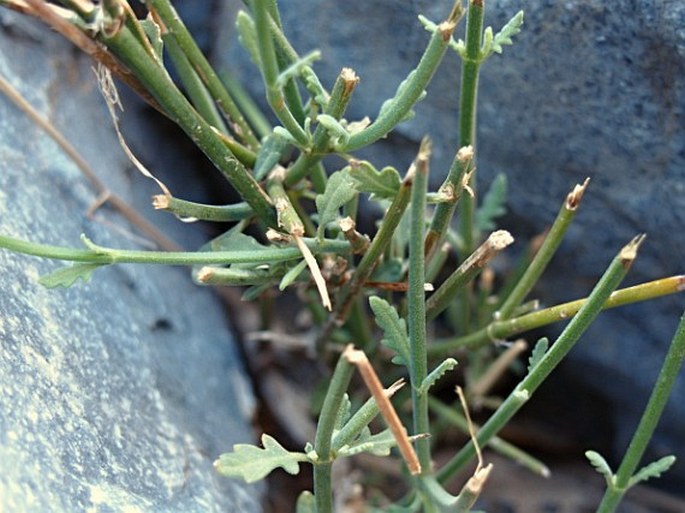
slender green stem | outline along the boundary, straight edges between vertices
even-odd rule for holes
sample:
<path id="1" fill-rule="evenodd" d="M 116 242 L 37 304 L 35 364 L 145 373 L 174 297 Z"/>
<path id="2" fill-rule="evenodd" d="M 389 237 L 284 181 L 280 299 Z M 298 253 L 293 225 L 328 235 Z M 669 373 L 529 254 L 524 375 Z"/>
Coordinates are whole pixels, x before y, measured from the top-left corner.
<path id="1" fill-rule="evenodd" d="M 425 252 L 429 261 L 443 240 L 459 201 L 464 187 L 464 178 L 473 158 L 473 148 L 468 146 L 460 148 L 454 158 L 447 177 L 439 189 L 451 199 L 449 201 L 438 204 L 433 215 L 430 227 L 426 235 L 425 248 Z"/>
<path id="2" fill-rule="evenodd" d="M 262 111 L 239 81 L 235 79 L 226 72 L 220 73 L 220 78 L 231 96 L 235 101 L 238 107 L 246 119 L 254 129 L 260 139 L 269 135 L 272 131 L 272 125 Z"/>
<path id="3" fill-rule="evenodd" d="M 355 367 L 342 355 L 339 359 L 331 379 L 318 421 L 314 448 L 318 457 L 317 461 L 314 465 L 314 493 L 316 501 L 317 513 L 333 513 L 333 502 L 331 476 L 331 468 L 335 456 L 332 451 L 332 438 L 340 408 Z"/>
<path id="4" fill-rule="evenodd" d="M 125 63 L 173 119 L 200 148 L 226 177 L 244 199 L 253 209 L 256 215 L 269 226 L 276 226 L 276 216 L 268 198 L 260 186 L 231 152 L 221 138 L 197 112 L 171 81 L 166 71 L 147 53 L 127 27 L 124 27 L 111 37 L 101 34 L 104 44 Z"/>
<path id="5" fill-rule="evenodd" d="M 319 162 L 326 152 L 330 139 L 330 135 L 323 125 L 319 124 L 314 132 L 312 146 L 311 150 L 301 153 L 293 165 L 288 169 L 285 184 L 291 186 L 299 181 L 310 171 L 313 166 Z M 335 83 L 328 103 L 326 107 L 325 114 L 331 116 L 336 119 L 340 119 L 344 113 L 351 98 L 351 96 L 359 80 L 354 71 L 348 68 L 343 68 Z"/>
<path id="6" fill-rule="evenodd" d="M 457 0 L 454 5 L 450 14 L 446 20 L 438 26 L 432 36 L 426 49 L 417 66 L 398 89 L 397 95 L 386 104 L 375 121 L 369 126 L 356 134 L 352 135 L 342 151 L 349 152 L 367 146 L 388 134 L 396 125 L 402 121 L 422 95 L 443 57 L 455 28 L 462 14 L 461 0 Z"/>
<path id="7" fill-rule="evenodd" d="M 484 267 L 488 262 L 502 250 L 512 243 L 513 239 L 508 232 L 501 230 L 492 233 L 488 239 L 448 277 L 445 281 L 430 297 L 426 305 L 427 320 L 432 320 L 446 308 L 458 292 L 462 290 Z"/>
<path id="8" fill-rule="evenodd" d="M 553 323 L 567 320 L 576 315 L 588 299 L 581 299 L 551 307 L 504 321 L 496 321 L 484 328 L 466 336 L 449 339 L 439 340 L 429 346 L 428 351 L 431 357 L 451 354 L 460 349 L 473 349 L 506 339 L 512 336 Z M 612 294 L 602 308 L 606 309 L 651 299 L 680 292 L 685 290 L 685 276 L 677 275 L 618 290 Z"/>
<path id="9" fill-rule="evenodd" d="M 155 209 L 168 211 L 181 218 L 191 218 L 202 220 L 220 222 L 231 222 L 243 220 L 253 216 L 254 212 L 250 206 L 244 202 L 228 205 L 216 206 L 193 202 L 163 195 L 158 195 L 153 197 L 153 205 Z"/>
<path id="10" fill-rule="evenodd" d="M 100 247 L 85 239 L 90 249 L 76 249 L 28 242 L 0 235 L 0 247 L 14 252 L 46 258 L 66 261 L 85 262 L 104 265 L 122 263 L 181 265 L 250 263 L 274 263 L 301 258 L 301 251 L 296 247 L 292 246 L 280 248 L 266 248 L 260 251 L 225 251 L 171 252 L 127 250 Z M 350 250 L 348 241 L 325 239 L 321 241 L 315 238 L 302 239 L 314 254 L 323 253 L 345 254 Z"/>
<path id="11" fill-rule="evenodd" d="M 225 124 L 211 96 L 200 78 L 175 38 L 168 32 L 162 35 L 162 37 L 166 48 L 184 87 L 194 106 L 201 116 L 209 123 L 218 129 L 223 133 L 228 133 Z"/>
<path id="12" fill-rule="evenodd" d="M 476 129 L 477 95 L 480 65 L 480 53 L 482 41 L 484 9 L 483 0 L 469 0 L 466 25 L 465 48 L 462 58 L 461 83 L 459 121 L 459 147 L 471 146 L 476 151 Z M 474 249 L 474 221 L 475 197 L 467 194 L 460 203 L 460 233 L 462 241 L 462 258 L 466 258 Z M 476 191 L 476 184 L 475 173 L 472 173 L 469 182 L 472 191 Z M 472 161 L 472 168 L 475 169 L 475 157 Z"/>
<path id="13" fill-rule="evenodd" d="M 510 318 L 529 292 L 537 282 L 560 245 L 567 230 L 575 216 L 588 183 L 587 179 L 583 185 L 577 185 L 568 195 L 542 245 L 528 268 L 496 314 L 498 319 L 502 320 Z"/>
<path id="14" fill-rule="evenodd" d="M 303 147 L 309 147 L 309 137 L 289 109 L 281 90 L 277 83 L 279 69 L 270 27 L 270 18 L 267 2 L 263 0 L 256 0 L 252 3 L 255 20 L 255 26 L 259 43 L 258 47 L 261 61 L 261 69 L 266 89 L 267 99 L 274 113 L 295 140 Z"/>
<path id="15" fill-rule="evenodd" d="M 422 390 L 422 385 L 427 375 L 426 330 L 426 310 L 424 285 L 425 281 L 425 266 L 424 243 L 426 197 L 430 152 L 430 143 L 428 139 L 423 139 L 416 161 L 414 183 L 411 198 L 409 256 L 409 287 L 407 295 L 408 303 L 408 329 L 410 344 L 410 376 L 412 387 L 414 434 L 430 433 L 427 390 Z M 430 439 L 420 439 L 415 442 L 416 450 L 423 473 L 431 473 Z"/>
<path id="16" fill-rule="evenodd" d="M 550 477 L 550 470 L 545 464 L 525 451 L 497 436 L 493 436 L 487 445 L 496 452 L 516 462 L 534 473 L 543 477 Z M 437 399 L 429 397 L 429 406 L 436 414 L 457 426 L 457 428 L 465 434 L 469 435 L 469 428 L 466 418 L 454 409 L 445 405 Z M 475 429 L 480 429 L 480 425 L 474 424 Z"/>
<path id="17" fill-rule="evenodd" d="M 258 141 L 251 128 L 245 119 L 240 110 L 224 87 L 213 68 L 204 56 L 194 40 L 192 36 L 171 4 L 168 0 L 146 0 L 149 7 L 157 13 L 165 25 L 167 30 L 169 30 L 187 56 L 191 63 L 222 111 L 230 121 L 236 136 L 253 148 L 258 147 Z"/>
<path id="18" fill-rule="evenodd" d="M 666 405 L 685 358 L 685 313 L 681 318 L 647 405 L 638 426 L 615 476 L 614 486 L 608 488 L 598 509 L 597 513 L 611 513 L 615 510 L 625 493 L 629 489 L 631 479 L 637 468 L 651 439 Z"/>
<path id="19" fill-rule="evenodd" d="M 482 447 L 506 425 L 568 353 L 596 317 L 611 294 L 617 287 L 627 273 L 635 258 L 644 236 L 638 236 L 622 249 L 613 260 L 578 313 L 566 327 L 548 351 L 538 363 L 515 388 L 494 414 L 488 420 L 478 432 L 477 441 Z M 475 446 L 471 440 L 439 471 L 438 477 L 441 482 L 447 481 L 467 463 L 475 454 Z"/>

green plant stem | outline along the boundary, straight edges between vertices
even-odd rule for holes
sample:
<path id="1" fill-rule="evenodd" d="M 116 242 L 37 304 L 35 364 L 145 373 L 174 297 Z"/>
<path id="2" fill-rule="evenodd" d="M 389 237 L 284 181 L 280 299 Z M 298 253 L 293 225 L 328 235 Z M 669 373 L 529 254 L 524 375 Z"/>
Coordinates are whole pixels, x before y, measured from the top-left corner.
<path id="1" fill-rule="evenodd" d="M 244 166 L 239 162 L 220 137 L 198 113 L 170 80 L 166 71 L 147 53 L 127 27 L 123 28 L 111 37 L 101 34 L 104 44 L 118 56 L 137 77 L 171 117 L 202 150 L 225 176 L 242 197 L 253 209 L 256 215 L 268 226 L 276 227 L 276 216 L 268 197 Z"/>
<path id="2" fill-rule="evenodd" d="M 259 138 L 262 139 L 271 133 L 273 127 L 257 104 L 253 100 L 240 82 L 232 77 L 228 73 L 224 72 L 219 74 L 222 81 L 230 95 L 235 101 L 238 107 L 253 128 Z"/>
<path id="3" fill-rule="evenodd" d="M 331 476 L 331 468 L 335 456 L 332 451 L 332 437 L 339 411 L 355 367 L 343 356 L 341 356 L 333 373 L 317 424 L 314 448 L 318 457 L 314 465 L 314 493 L 316 501 L 317 513 L 333 513 L 333 502 Z"/>
<path id="4" fill-rule="evenodd" d="M 388 134 L 396 125 L 402 121 L 422 95 L 443 57 L 455 28 L 462 14 L 461 0 L 454 3 L 450 16 L 438 26 L 436 31 L 432 35 L 428 45 L 415 70 L 410 74 L 396 96 L 390 100 L 391 104 L 387 106 L 374 122 L 362 131 L 352 135 L 342 151 L 350 152 L 369 145 Z"/>
<path id="5" fill-rule="evenodd" d="M 153 197 L 153 204 L 156 209 L 167 211 L 181 218 L 193 218 L 201 220 L 220 222 L 234 222 L 249 218 L 255 214 L 250 206 L 244 202 L 228 205 L 210 205 L 193 202 L 163 195 Z"/>
<path id="6" fill-rule="evenodd" d="M 503 249 L 513 242 L 511 235 L 503 230 L 495 232 L 461 264 L 429 298 L 426 304 L 426 320 L 432 320 L 445 309 L 454 298 L 457 293 L 464 289 L 477 274 L 481 272 L 486 264 Z"/>
<path id="7" fill-rule="evenodd" d="M 430 262 L 435 252 L 443 240 L 459 201 L 464 185 L 464 177 L 471 164 L 473 157 L 473 149 L 469 146 L 460 148 L 454 158 L 447 177 L 440 188 L 451 200 L 438 204 L 433 215 L 430 227 L 426 234 L 425 247 L 425 254 Z"/>
<path id="8" fill-rule="evenodd" d="M 548 351 L 539 362 L 516 387 L 478 432 L 477 441 L 482 446 L 486 445 L 512 418 L 568 353 L 596 317 L 611 294 L 626 275 L 635 258 L 639 247 L 644 237 L 638 236 L 622 249 L 613 260 L 577 314 L 566 327 Z M 465 465 L 476 454 L 474 444 L 470 440 L 438 473 L 438 479 L 443 483 L 449 479 Z"/>
<path id="9" fill-rule="evenodd" d="M 527 269 L 496 314 L 498 319 L 503 320 L 510 318 L 529 292 L 537 282 L 560 245 L 566 232 L 575 216 L 588 183 L 587 181 L 582 185 L 577 185 L 568 195 L 542 245 Z"/>
<path id="10" fill-rule="evenodd" d="M 408 305 L 408 331 L 410 343 L 410 375 L 412 391 L 414 434 L 430 433 L 428 410 L 428 392 L 421 387 L 427 375 L 426 330 L 426 310 L 424 285 L 425 281 L 425 266 L 424 243 L 426 197 L 430 152 L 430 143 L 428 139 L 423 139 L 416 161 L 414 181 L 411 197 L 409 254 L 409 271 L 408 275 L 409 287 L 407 295 Z M 415 442 L 416 450 L 423 473 L 431 473 L 430 440 L 423 438 Z"/>
<path id="11" fill-rule="evenodd" d="M 341 289 L 336 298 L 335 305 L 335 310 L 324 326 L 317 340 L 317 348 L 321 351 L 335 327 L 343 325 L 357 296 L 372 273 L 378 260 L 389 246 L 395 231 L 401 220 L 410 200 L 413 181 L 413 173 L 410 169 L 402 183 L 398 192 L 387 211 L 380 227 L 356 268 L 349 283 Z"/>
<path id="12" fill-rule="evenodd" d="M 201 116 L 210 124 L 225 134 L 228 133 L 224 122 L 211 96 L 200 78 L 175 38 L 171 34 L 167 32 L 162 37 L 166 49 L 170 56 L 175 68 L 179 75 L 182 83 L 193 105 Z"/>
<path id="13" fill-rule="evenodd" d="M 314 165 L 318 163 L 324 155 L 330 140 L 330 135 L 323 125 L 319 124 L 314 132 L 311 149 L 303 152 L 288 170 L 285 181 L 286 186 L 292 186 L 304 177 Z M 344 67 L 335 83 L 325 110 L 326 114 L 338 120 L 343 116 L 354 90 L 359 81 L 353 70 Z M 321 193 L 324 191 L 316 191 Z"/>
<path id="14" fill-rule="evenodd" d="M 202 285 L 219 286 L 235 286 L 263 284 L 269 282 L 276 281 L 278 278 L 273 269 L 250 269 L 227 267 L 218 267 L 204 266 L 193 273 L 195 282 Z"/>
<path id="15" fill-rule="evenodd" d="M 270 27 L 270 17 L 265 0 L 256 0 L 252 3 L 255 20 L 255 27 L 259 44 L 258 46 L 261 64 L 261 69 L 266 89 L 267 99 L 274 113 L 295 140 L 303 147 L 309 147 L 309 138 L 307 134 L 289 109 L 284 97 L 283 92 L 278 86 L 277 81 L 279 70 L 275 49 Z"/>
<path id="16" fill-rule="evenodd" d="M 501 438 L 497 436 L 493 436 L 487 445 L 496 452 L 516 462 L 534 473 L 543 477 L 549 477 L 551 473 L 548 467 L 542 462 L 525 451 Z M 468 435 L 469 429 L 467 419 L 453 408 L 447 406 L 437 399 L 429 396 L 429 407 L 439 416 L 444 418 L 451 423 L 457 426 L 459 430 Z M 475 429 L 480 429 L 480 426 L 473 424 Z"/>
<path id="17" fill-rule="evenodd" d="M 107 248 L 94 245 L 91 241 L 86 242 L 91 249 L 75 249 L 29 242 L 0 235 L 0 247 L 15 252 L 51 259 L 107 265 L 124 263 L 179 265 L 189 266 L 201 264 L 264 263 L 281 262 L 301 258 L 301 251 L 295 246 L 279 248 L 266 248 L 261 251 L 213 251 L 181 252 L 139 251 Z M 324 253 L 346 254 L 350 250 L 348 241 L 325 239 L 321 241 L 316 238 L 302 238 L 313 254 Z"/>
<path id="18" fill-rule="evenodd" d="M 460 349 L 475 349 L 494 342 L 504 340 L 515 335 L 556 322 L 568 320 L 576 314 L 588 299 L 580 299 L 574 301 L 554 306 L 515 318 L 504 321 L 496 321 L 484 328 L 466 336 L 447 339 L 437 341 L 429 346 L 428 350 L 430 357 L 436 357 L 451 354 Z M 612 294 L 602 308 L 606 309 L 651 299 L 680 292 L 685 290 L 685 276 L 677 275 L 618 290 Z"/>
<path id="19" fill-rule="evenodd" d="M 235 134 L 241 140 L 254 149 L 258 147 L 259 143 L 251 128 L 212 67 L 202 53 L 188 30 L 171 4 L 168 0 L 146 0 L 151 11 L 154 10 L 174 37 L 201 79 L 205 84 L 209 92 L 215 99 L 219 107 L 231 123 Z"/>
<path id="20" fill-rule="evenodd" d="M 476 130 L 477 96 L 480 66 L 481 62 L 480 53 L 482 41 L 484 9 L 483 0 L 469 0 L 466 25 L 465 50 L 462 56 L 462 60 L 459 115 L 459 148 L 470 146 L 476 151 Z M 460 234 L 462 241 L 462 259 L 471 254 L 475 246 L 474 239 L 474 222 L 475 198 L 467 194 L 460 203 Z M 470 176 L 469 185 L 474 193 L 476 189 L 475 172 Z M 471 161 L 472 169 L 475 169 L 475 157 Z"/>
<path id="21" fill-rule="evenodd" d="M 617 507 L 623 496 L 630 486 L 630 481 L 639 464 L 650 441 L 669 398 L 673 386 L 677 378 L 685 358 L 685 313 L 681 318 L 647 405 L 614 479 L 614 486 L 608 487 L 596 513 L 612 513 Z"/>

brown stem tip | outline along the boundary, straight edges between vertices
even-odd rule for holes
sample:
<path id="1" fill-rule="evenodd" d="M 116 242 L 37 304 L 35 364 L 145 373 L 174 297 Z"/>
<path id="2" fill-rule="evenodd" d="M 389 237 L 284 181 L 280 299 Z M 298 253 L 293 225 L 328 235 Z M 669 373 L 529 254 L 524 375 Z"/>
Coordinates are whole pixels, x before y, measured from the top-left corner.
<path id="1" fill-rule="evenodd" d="M 621 250 L 618 255 L 621 262 L 624 267 L 628 268 L 636 258 L 638 250 L 645 238 L 647 234 L 640 234 L 634 238 L 625 246 Z"/>
<path id="2" fill-rule="evenodd" d="M 590 181 L 589 177 L 585 179 L 582 185 L 578 183 L 574 188 L 568 195 L 566 201 L 566 208 L 569 210 L 575 210 L 579 205 L 582 199 L 584 193 Z"/>

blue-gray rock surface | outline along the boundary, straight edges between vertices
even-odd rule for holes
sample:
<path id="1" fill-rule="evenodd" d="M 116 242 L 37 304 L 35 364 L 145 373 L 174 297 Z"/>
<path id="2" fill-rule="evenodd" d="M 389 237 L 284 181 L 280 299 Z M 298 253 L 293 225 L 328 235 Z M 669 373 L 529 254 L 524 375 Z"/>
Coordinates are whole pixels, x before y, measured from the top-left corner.
<path id="1" fill-rule="evenodd" d="M 210 291 L 194 286 L 186 268 L 120 266 L 96 270 L 91 282 L 66 289 L 46 290 L 36 280 L 64 264 L 0 251 L 0 437 L 0 510 L 10 512 L 259 512 L 260 489 L 217 476 L 211 462 L 235 443 L 253 442 L 250 421 L 254 405 L 251 391 L 222 307 Z M 90 62 L 48 29 L 2 10 L 0 14 L 0 74 L 70 139 L 108 186 L 126 200 L 140 199 L 136 206 L 150 215 L 149 196 L 157 190 L 133 169 L 118 144 L 107 111 L 95 84 Z M 80 233 L 105 246 L 140 248 L 127 234 L 135 230 L 110 208 L 99 209 L 92 221 L 85 216 L 97 196 L 74 164 L 47 135 L 4 97 L 0 97 L 0 229 L 1 234 L 42 243 L 78 247 Z M 176 173 L 187 173 L 188 158 L 176 152 L 177 145 L 142 134 L 130 146 L 163 152 Z M 204 236 L 188 229 L 173 235 L 193 248 Z M 132 107 L 122 114 L 128 124 L 143 111 Z M 180 225 L 174 220 L 166 227 Z"/>
<path id="2" fill-rule="evenodd" d="M 486 3 L 486 23 L 498 29 L 520 9 L 526 10 L 525 26 L 513 45 L 483 65 L 479 100 L 478 171 L 483 185 L 502 171 L 509 177 L 508 216 L 502 220 L 518 240 L 519 247 L 550 224 L 569 189 L 589 176 L 593 178 L 576 221 L 537 293 L 547 304 L 585 296 L 616 252 L 638 232 L 649 234 L 627 282 L 633 283 L 683 273 L 685 199 L 685 3 L 677 0 L 605 1 L 492 0 Z M 444 18 L 452 2 L 376 0 L 284 0 L 279 3 L 286 33 L 301 56 L 315 48 L 322 49 L 323 60 L 314 65 L 324 84 L 330 86 L 342 67 L 352 67 L 361 78 L 346 117 L 352 121 L 376 114 L 383 100 L 393 95 L 398 84 L 417 63 L 429 37 L 417 20 L 419 12 L 436 22 Z M 613 456 L 622 454 L 636 425 L 685 304 L 680 295 L 603 314 L 571 355 L 567 374 L 589 386 L 612 405 L 600 422 L 614 431 Z M 391 164 L 405 170 L 424 134 L 434 139 L 433 181 L 436 185 L 444 175 L 456 146 L 459 62 L 454 53 L 447 55 L 414 119 L 401 125 L 395 133 L 365 154 L 379 166 Z M 650 458 L 679 451 L 685 446 L 685 378 L 681 374 L 651 450 Z M 217 49 L 229 67 L 257 97 L 264 97 L 261 79 L 233 34 L 227 30 Z M 681 457 L 664 479 L 682 489 L 685 478 L 685 459 Z M 236 0 L 230 0 L 226 25 L 242 5 Z"/>

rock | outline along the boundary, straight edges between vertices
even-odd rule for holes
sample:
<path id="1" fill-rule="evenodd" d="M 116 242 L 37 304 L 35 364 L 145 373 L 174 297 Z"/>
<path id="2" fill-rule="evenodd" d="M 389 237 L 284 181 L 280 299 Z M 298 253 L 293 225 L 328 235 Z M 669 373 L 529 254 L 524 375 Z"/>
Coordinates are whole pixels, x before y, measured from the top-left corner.
<path id="1" fill-rule="evenodd" d="M 514 45 L 483 65 L 479 100 L 478 167 L 482 189 L 500 171 L 509 177 L 509 215 L 502 221 L 523 246 L 526 240 L 550 224 L 567 192 L 588 175 L 593 179 L 581 210 L 558 257 L 554 259 L 537 294 L 550 304 L 585 296 L 618 250 L 638 232 L 650 234 L 627 281 L 631 284 L 683 272 L 680 256 L 685 253 L 682 225 L 685 209 L 685 122 L 685 4 L 666 0 L 602 2 L 598 1 L 499 0 L 486 3 L 486 23 L 498 29 L 521 8 L 526 11 L 525 25 Z M 451 3 L 417 0 L 400 8 L 391 0 L 337 2 L 281 1 L 282 20 L 287 34 L 300 55 L 319 47 L 324 59 L 314 65 L 324 84 L 330 87 L 343 65 L 354 69 L 361 79 L 346 117 L 351 120 L 375 116 L 382 101 L 393 95 L 398 84 L 417 63 L 429 37 L 415 17 L 420 13 L 435 21 L 443 20 Z M 640 416 L 682 311 L 683 297 L 672 297 L 604 313 L 568 359 L 574 386 L 582 380 L 614 406 L 602 421 L 614 430 L 614 458 L 622 454 Z M 439 184 L 456 148 L 459 63 L 450 51 L 412 120 L 401 125 L 393 135 L 362 154 L 379 166 L 391 164 L 405 170 L 424 134 L 434 139 L 433 184 Z M 675 452 L 685 446 L 685 402 L 673 400 L 669 404 L 648 458 Z M 235 32 L 225 31 L 217 48 L 227 65 L 259 99 L 263 97 L 261 79 L 243 49 L 237 44 Z M 681 458 L 662 481 L 682 490 L 685 484 L 685 459 Z M 243 3 L 230 0 L 227 16 L 232 18 Z M 685 379 L 677 382 L 673 397 L 685 396 Z"/>
<path id="2" fill-rule="evenodd" d="M 74 511 L 99 512 L 260 511 L 260 489 L 220 477 L 212 470 L 213 459 L 236 443 L 253 442 L 250 424 L 254 401 L 222 307 L 209 290 L 194 286 L 187 270 L 157 266 L 118 266 L 97 270 L 91 281 L 68 289 L 46 290 L 36 280 L 64 264 L 4 251 L 0 251 L 0 398 L 0 510 L 16 512 Z M 109 187 L 128 201 L 146 191 L 137 207 L 150 214 L 149 197 L 155 186 L 132 169 L 118 144 L 87 59 L 46 28 L 0 9 L 0 73 L 70 139 Z M 75 165 L 48 136 L 3 96 L 0 100 L 0 234 L 48 244 L 79 247 L 81 232 L 100 245 L 140 249 L 137 239 L 131 240 L 132 227 L 110 208 L 100 209 L 93 221 L 84 215 L 97 197 Z M 178 153 L 177 146 L 149 133 L 131 145 L 157 148 L 180 166 L 190 159 Z M 176 238 L 193 247 L 204 238 L 196 229 Z M 136 116 L 136 108 L 121 116 Z"/>

